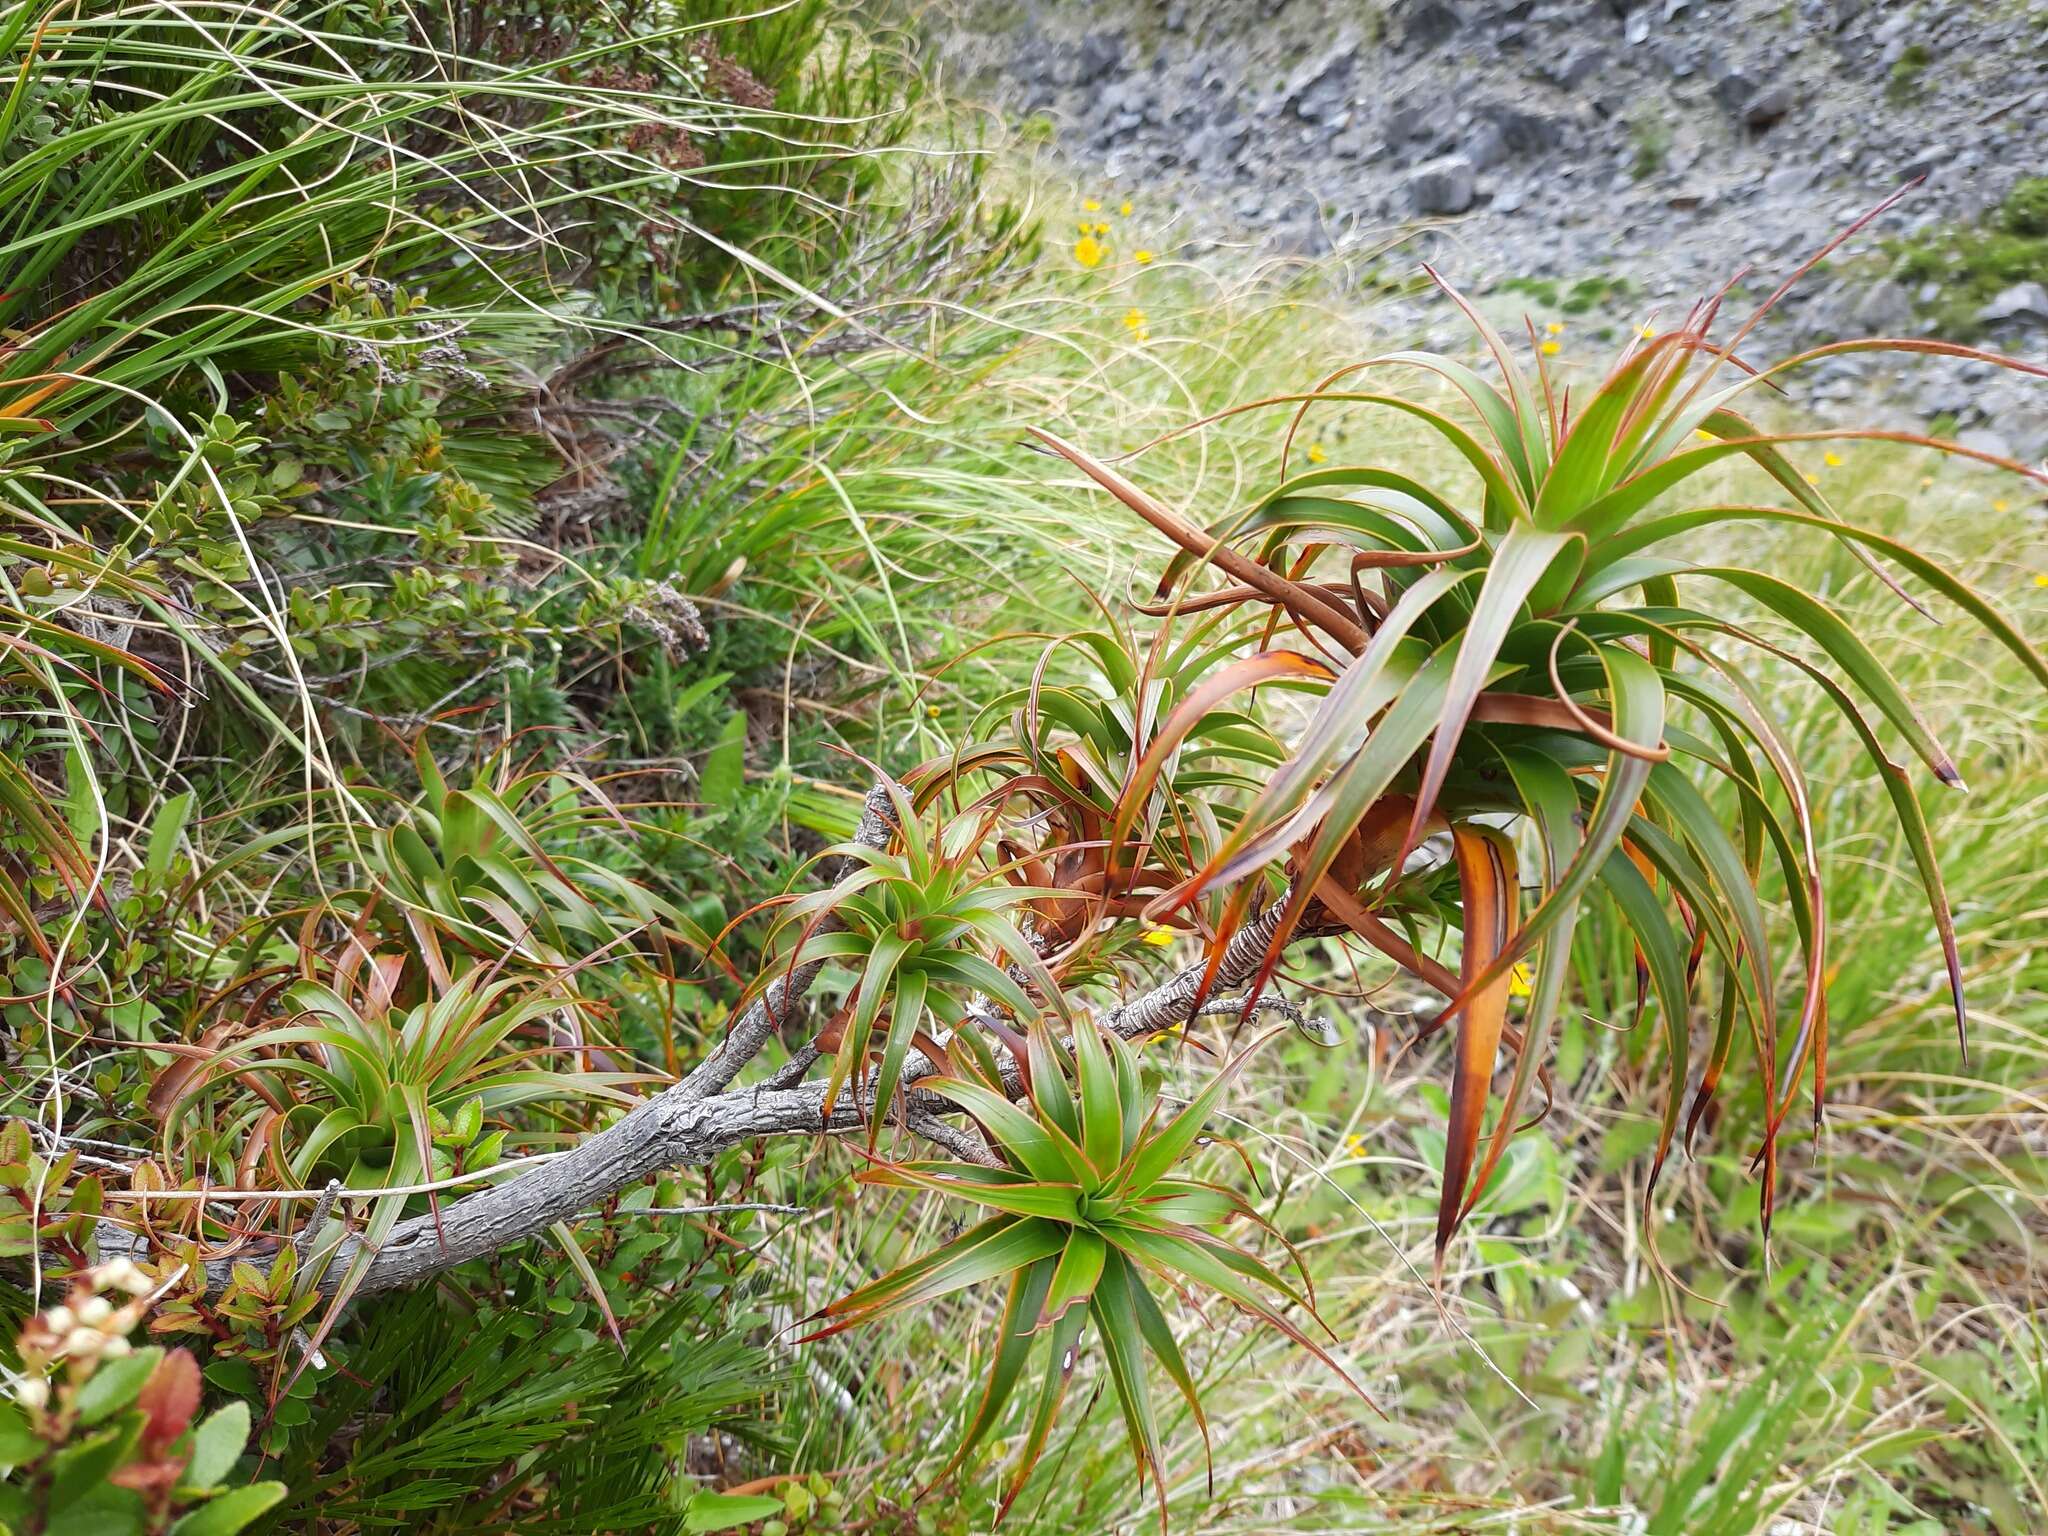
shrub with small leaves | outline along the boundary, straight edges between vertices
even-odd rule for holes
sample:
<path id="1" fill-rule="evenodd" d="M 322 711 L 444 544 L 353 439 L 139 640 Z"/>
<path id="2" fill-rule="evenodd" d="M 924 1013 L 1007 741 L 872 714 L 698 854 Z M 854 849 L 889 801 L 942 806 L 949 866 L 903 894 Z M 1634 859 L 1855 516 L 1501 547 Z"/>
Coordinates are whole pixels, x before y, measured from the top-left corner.
<path id="1" fill-rule="evenodd" d="M 135 1264 L 119 1260 L 76 1275 L 65 1301 L 30 1318 L 15 1344 L 22 1373 L 0 1400 L 0 1531 L 15 1529 L 55 1536 L 232 1536 L 278 1502 L 287 1490 L 281 1482 L 233 1483 L 232 1474 L 249 1436 L 249 1409 L 238 1402 L 200 1418 L 201 1374 L 189 1351 L 131 1347 L 128 1335 L 143 1319 L 150 1280 Z"/>

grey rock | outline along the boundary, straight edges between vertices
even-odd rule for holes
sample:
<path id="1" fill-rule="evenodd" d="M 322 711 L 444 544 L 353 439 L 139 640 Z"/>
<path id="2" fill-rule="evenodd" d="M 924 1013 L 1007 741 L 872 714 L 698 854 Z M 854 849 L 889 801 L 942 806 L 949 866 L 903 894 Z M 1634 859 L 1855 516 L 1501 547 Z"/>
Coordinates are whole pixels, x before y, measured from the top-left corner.
<path id="1" fill-rule="evenodd" d="M 1557 59 L 1540 65 L 1539 74 L 1563 91 L 1574 91 L 1586 81 L 1608 67 L 1608 56 L 1600 49 L 1588 47 L 1572 49 Z"/>
<path id="2" fill-rule="evenodd" d="M 1894 335 L 1903 332 L 1911 323 L 1913 316 L 1912 298 L 1901 284 L 1891 279 L 1885 279 L 1871 285 L 1855 303 L 1851 315 L 1855 329 L 1872 335 Z"/>
<path id="3" fill-rule="evenodd" d="M 1420 215 L 1447 215 L 1463 213 L 1472 206 L 1476 193 L 1474 168 L 1468 159 L 1455 155 L 1441 157 L 1417 167 L 1406 176 L 1404 184 L 1411 207 Z"/>
<path id="4" fill-rule="evenodd" d="M 1428 129 L 1428 121 L 1420 106 L 1403 104 L 1391 108 L 1383 117 L 1381 131 L 1390 145 L 1402 145 L 1420 138 Z"/>
<path id="5" fill-rule="evenodd" d="M 1901 168 L 1901 175 L 1909 180 L 1927 177 L 1942 166 L 1952 157 L 1953 152 L 1946 144 L 1932 144 L 1920 151 Z"/>
<path id="6" fill-rule="evenodd" d="M 1074 84 L 1080 87 L 1087 87 L 1123 71 L 1125 36 L 1121 30 L 1105 30 L 1092 31 L 1083 38 L 1077 51 Z"/>
<path id="7" fill-rule="evenodd" d="M 1406 46 L 1426 50 L 1438 47 L 1460 30 L 1465 21 L 1459 7 L 1446 0 L 1408 0 L 1397 13 L 1396 21 L 1401 40 Z"/>
<path id="8" fill-rule="evenodd" d="M 1792 111 L 1796 99 L 1791 88 L 1782 82 L 1761 88 L 1745 102 L 1741 114 L 1744 125 L 1752 129 L 1765 129 L 1781 120 Z"/>
<path id="9" fill-rule="evenodd" d="M 1356 45 L 1340 49 L 1323 60 L 1296 83 L 1291 83 L 1284 97 L 1285 105 L 1298 117 L 1310 123 L 1327 121 L 1346 110 L 1355 67 Z"/>
<path id="10" fill-rule="evenodd" d="M 1497 124 L 1490 121 L 1481 121 L 1475 125 L 1461 146 L 1461 152 L 1476 171 L 1484 171 L 1500 164 L 1508 158 L 1508 148 L 1505 138 Z"/>
<path id="11" fill-rule="evenodd" d="M 2013 458 L 2013 447 L 2008 438 L 1998 431 L 1980 427 L 1959 432 L 1955 439 L 1958 444 L 1973 451 L 2003 458 Z"/>
<path id="12" fill-rule="evenodd" d="M 1737 68 L 1721 69 L 1717 64 L 1713 79 L 1713 94 L 1716 101 L 1726 110 L 1732 113 L 1739 111 L 1742 106 L 1757 90 L 1757 82 L 1749 75 Z"/>
<path id="13" fill-rule="evenodd" d="M 1521 108 L 1503 105 L 1493 105 L 1482 109 L 1482 116 L 1498 129 L 1508 150 L 1515 155 L 1532 155 L 1545 153 L 1560 146 L 1565 136 L 1563 122 L 1557 118 Z"/>
<path id="14" fill-rule="evenodd" d="M 2013 323 L 2028 327 L 2048 327 L 2048 287 L 2038 281 L 2015 283 L 1978 310 L 1976 317 L 1979 322 L 1990 325 Z"/>

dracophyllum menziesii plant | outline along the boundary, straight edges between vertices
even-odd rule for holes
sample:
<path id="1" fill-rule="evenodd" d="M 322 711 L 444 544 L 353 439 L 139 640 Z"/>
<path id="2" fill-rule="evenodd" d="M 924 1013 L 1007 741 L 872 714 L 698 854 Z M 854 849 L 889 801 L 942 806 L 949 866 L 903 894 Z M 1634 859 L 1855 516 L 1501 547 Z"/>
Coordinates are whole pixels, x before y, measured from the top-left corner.
<path id="1" fill-rule="evenodd" d="M 1607 902 L 1634 937 L 1645 1001 L 1654 997 L 1670 1078 L 1650 1188 L 1676 1136 L 1691 1083 L 1690 1133 L 1714 1096 L 1740 1032 L 1755 1046 L 1765 1107 L 1759 1158 L 1768 1226 L 1779 1130 L 1809 1073 L 1816 1116 L 1826 1097 L 1828 923 L 1813 804 L 1779 718 L 1751 670 L 1760 662 L 1790 662 L 1861 743 L 1912 854 L 1944 952 L 1960 1038 L 1966 1022 L 1954 925 L 1913 773 L 1893 756 L 1899 743 L 1940 783 L 1961 788 L 1959 769 L 1881 659 L 1824 599 L 1783 576 L 1714 560 L 1715 533 L 1745 522 L 1779 523 L 1845 542 L 1915 608 L 1915 587 L 1961 609 L 2048 685 L 2048 665 L 2007 619 L 1939 564 L 1891 537 L 1846 521 L 1791 463 L 1791 443 L 1874 436 L 1952 447 L 1892 431 L 1765 431 L 1741 412 L 1745 396 L 1814 356 L 1875 347 L 1964 352 L 1935 342 L 1844 342 L 1753 372 L 1709 332 L 1718 306 L 1707 303 L 1674 331 L 1638 333 L 1591 396 L 1575 401 L 1535 349 L 1533 369 L 1467 304 L 1500 383 L 1447 356 L 1399 352 L 1343 370 L 1297 402 L 1375 406 L 1421 421 L 1471 472 L 1461 484 L 1390 465 L 1325 466 L 1291 478 L 1249 507 L 1203 524 L 1163 505 L 1116 469 L 1043 432 L 1040 437 L 1179 546 L 1159 585 L 1184 607 L 1253 609 L 1263 621 L 1256 657 L 1291 657 L 1296 676 L 1329 675 L 1319 706 L 1278 770 L 1269 774 L 1198 869 L 1145 905 L 1153 918 L 1203 910 L 1213 945 L 1227 943 L 1253 911 L 1269 912 L 1255 996 L 1295 936 L 1336 922 L 1446 994 L 1429 1028 L 1457 1030 L 1448 1150 L 1438 1223 L 1438 1257 L 1496 1166 L 1568 984 L 1572 929 L 1589 899 Z M 1704 504 L 1686 498 L 1692 478 L 1734 458 L 1763 472 L 1780 499 Z M 1441 914 L 1458 933 L 1458 972 L 1430 963 L 1402 933 Z M 1501 1041 L 1513 1042 L 1516 1062 L 1480 1163 L 1479 1148 Z M 1771 862 L 1789 894 L 1790 932 L 1779 932 L 1758 892 Z M 1711 997 L 1711 1036 L 1695 1074 L 1691 1016 L 1696 998 Z M 1789 944 L 1800 957 L 1798 996 L 1778 997 L 1778 958 Z M 1417 373 L 1446 383 L 1466 410 L 1402 389 Z M 1531 974 L 1519 1032 L 1509 1026 L 1515 977 Z M 1427 837 L 1449 835 L 1447 861 L 1412 859 Z M 1754 627 L 1758 611 L 1799 646 L 1789 650 Z M 1733 794 L 1734 816 L 1715 811 L 1714 784 Z M 1205 569 L 1230 583 L 1219 593 L 1195 585 Z"/>

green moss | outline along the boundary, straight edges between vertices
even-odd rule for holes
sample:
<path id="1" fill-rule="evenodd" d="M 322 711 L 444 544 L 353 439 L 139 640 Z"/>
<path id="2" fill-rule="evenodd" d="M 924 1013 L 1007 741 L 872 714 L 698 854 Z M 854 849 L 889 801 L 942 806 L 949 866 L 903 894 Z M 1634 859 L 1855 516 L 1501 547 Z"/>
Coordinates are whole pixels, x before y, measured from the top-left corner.
<path id="1" fill-rule="evenodd" d="M 2002 203 L 1982 224 L 1926 232 L 1888 245 L 1895 276 L 1917 291 L 1932 282 L 1939 291 L 1930 299 L 1916 301 L 1921 312 L 1943 336 L 1966 340 L 1982 331 L 1976 313 L 2003 289 L 2024 281 L 2048 281 L 2048 178 L 2037 177 L 2021 180 Z"/>
<path id="2" fill-rule="evenodd" d="M 1895 104 L 1903 104 L 1918 93 L 1922 77 L 1933 59 L 1932 52 L 1923 44 L 1915 43 L 1908 46 L 1892 67 L 1887 88 L 1887 96 Z"/>
<path id="3" fill-rule="evenodd" d="M 1633 296 L 1634 288 L 1626 279 L 1603 276 L 1587 276 L 1562 286 L 1557 280 L 1517 277 L 1499 284 L 1498 292 L 1527 295 L 1542 307 L 1573 315 L 1582 315 L 1606 303 L 1626 304 Z"/>
<path id="4" fill-rule="evenodd" d="M 2048 177 L 2031 177 L 2018 182 L 2001 206 L 2001 223 L 2010 234 L 2021 236 L 2048 237 Z"/>
<path id="5" fill-rule="evenodd" d="M 1633 122 L 1630 131 L 1633 153 L 1630 170 L 1633 179 L 1640 181 L 1655 175 L 1664 168 L 1671 148 L 1672 138 L 1670 127 L 1658 117 L 1645 117 Z"/>

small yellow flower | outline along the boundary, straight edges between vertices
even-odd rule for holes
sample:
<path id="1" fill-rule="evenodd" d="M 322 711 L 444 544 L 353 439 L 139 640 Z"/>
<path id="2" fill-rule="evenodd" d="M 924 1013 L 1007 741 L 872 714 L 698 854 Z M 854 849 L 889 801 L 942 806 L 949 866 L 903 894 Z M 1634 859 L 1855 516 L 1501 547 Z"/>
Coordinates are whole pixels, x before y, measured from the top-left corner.
<path id="1" fill-rule="evenodd" d="M 1824 455 L 1824 464 L 1830 468 L 1838 468 L 1843 466 L 1844 460 L 1837 454 L 1829 450 Z"/>
<path id="2" fill-rule="evenodd" d="M 1085 199 L 1082 205 L 1084 211 L 1092 213 L 1100 210 L 1101 206 L 1099 200 L 1093 198 Z"/>
<path id="3" fill-rule="evenodd" d="M 1100 243 L 1090 234 L 1083 233 L 1072 248 L 1073 257 L 1082 267 L 1090 269 L 1098 267 L 1108 253 L 1107 248 Z"/>
<path id="4" fill-rule="evenodd" d="M 1803 478 L 1808 485 L 1817 487 L 1820 483 L 1820 479 L 1816 474 L 1810 473 L 1805 473 Z"/>
<path id="5" fill-rule="evenodd" d="M 1326 462 L 1328 457 L 1327 453 L 1319 443 L 1311 443 L 1306 450 L 1306 457 L 1311 464 L 1321 464 Z"/>
<path id="6" fill-rule="evenodd" d="M 1920 482 L 1920 488 L 1924 490 L 1932 487 L 1934 483 L 1934 477 L 1931 475 L 1922 475 Z"/>
<path id="7" fill-rule="evenodd" d="M 1997 499 L 1992 502 L 1992 509 L 1994 513 L 2001 514 L 2006 513 L 2009 509 L 2008 503 L 2002 499 Z"/>
<path id="8" fill-rule="evenodd" d="M 1561 351 L 1561 344 L 1552 338 L 1541 343 L 1540 350 L 1544 356 L 1557 356 Z"/>
<path id="9" fill-rule="evenodd" d="M 1355 1133 L 1346 1138 L 1344 1152 L 1349 1158 L 1362 1159 L 1368 1155 L 1369 1148 L 1366 1139 L 1363 1134 Z"/>
<path id="10" fill-rule="evenodd" d="M 1653 339 L 1658 333 L 1654 326 L 1646 322 L 1638 327 L 1637 334 L 1642 339 Z"/>
<path id="11" fill-rule="evenodd" d="M 1093 227 L 1093 233 L 1099 236 L 1107 236 L 1110 232 L 1110 225 L 1106 222 L 1096 222 Z"/>
<path id="12" fill-rule="evenodd" d="M 1123 317 L 1123 323 L 1135 341 L 1143 342 L 1149 339 L 1149 333 L 1146 327 L 1146 318 L 1143 310 L 1133 307 Z"/>
<path id="13" fill-rule="evenodd" d="M 1127 199 L 1120 204 L 1118 211 L 1121 216 L 1128 217 L 1132 214 L 1133 204 Z"/>
<path id="14" fill-rule="evenodd" d="M 2037 573 L 2033 579 L 2033 583 L 2036 588 L 2048 588 L 2048 573 Z"/>
<path id="15" fill-rule="evenodd" d="M 1533 980 L 1531 970 L 1527 963 L 1519 963 L 1511 971 L 1509 977 L 1509 995 L 1514 998 L 1526 998 L 1532 995 Z"/>
<path id="16" fill-rule="evenodd" d="M 927 705 L 926 712 L 928 718 L 935 719 L 939 718 L 942 712 L 939 706 L 935 705 Z"/>
<path id="17" fill-rule="evenodd" d="M 1546 324 L 1545 329 L 1547 335 L 1555 337 L 1563 334 L 1566 328 L 1564 323 L 1560 321 L 1551 321 Z"/>
<path id="18" fill-rule="evenodd" d="M 1172 944 L 1176 936 L 1171 929 L 1159 927 L 1145 929 L 1141 935 L 1141 942 L 1154 947 L 1163 947 Z"/>
<path id="19" fill-rule="evenodd" d="M 1134 252 L 1134 261 L 1140 265 L 1150 265 L 1155 258 L 1151 250 L 1142 248 Z"/>

